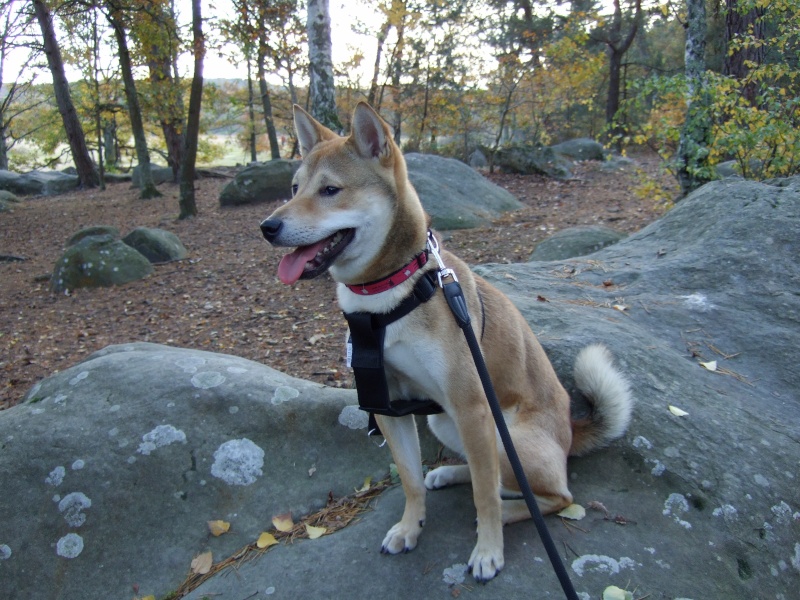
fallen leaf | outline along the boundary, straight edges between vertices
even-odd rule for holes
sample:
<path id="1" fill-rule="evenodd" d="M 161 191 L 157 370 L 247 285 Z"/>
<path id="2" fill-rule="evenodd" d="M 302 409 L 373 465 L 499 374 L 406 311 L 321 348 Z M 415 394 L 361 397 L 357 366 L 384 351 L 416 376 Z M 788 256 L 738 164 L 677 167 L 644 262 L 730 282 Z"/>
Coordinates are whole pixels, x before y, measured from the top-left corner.
<path id="1" fill-rule="evenodd" d="M 370 489 L 372 477 L 370 476 L 365 478 L 363 486 L 359 489 L 355 490 L 357 492 L 355 493 L 360 493 L 368 491 Z"/>
<path id="2" fill-rule="evenodd" d="M 706 362 L 700 362 L 700 365 L 709 371 L 713 372 L 717 370 L 717 361 L 713 360 L 712 361 Z"/>
<path id="3" fill-rule="evenodd" d="M 583 506 L 576 504 L 571 504 L 559 512 L 558 516 L 572 520 L 581 520 L 586 516 L 586 512 Z"/>
<path id="4" fill-rule="evenodd" d="M 545 297 L 541 295 L 537 295 L 537 301 L 542 302 L 549 302 L 546 297 Z"/>
<path id="5" fill-rule="evenodd" d="M 677 407 L 670 405 L 669 406 L 669 411 L 674 415 L 679 417 L 688 416 L 689 413 Z"/>
<path id="6" fill-rule="evenodd" d="M 603 286 L 608 287 L 614 286 L 615 285 L 613 281 L 614 280 L 607 280 L 603 281 Z"/>
<path id="7" fill-rule="evenodd" d="M 308 471 L 308 475 L 309 477 L 313 476 L 316 471 L 317 471 L 316 466 L 312 466 Z"/>
<path id="8" fill-rule="evenodd" d="M 199 555 L 192 560 L 191 565 L 191 571 L 196 574 L 207 574 L 210 570 L 213 563 L 212 551 L 208 551 Z"/>
<path id="9" fill-rule="evenodd" d="M 517 279 L 516 277 L 508 273 L 505 273 L 504 276 L 505 278 L 516 281 Z"/>
<path id="10" fill-rule="evenodd" d="M 305 526 L 309 539 L 316 539 L 324 535 L 328 530 L 324 527 L 317 527 L 306 524 Z"/>
<path id="11" fill-rule="evenodd" d="M 602 598 L 604 600 L 632 600 L 633 598 L 632 593 L 622 589 L 616 586 L 609 586 L 604 590 Z"/>
<path id="12" fill-rule="evenodd" d="M 621 312 L 627 311 L 628 307 L 623 305 L 617 304 L 616 304 L 612 306 L 612 308 Z"/>
<path id="13" fill-rule="evenodd" d="M 217 537 L 222 535 L 228 532 L 230 528 L 230 523 L 220 520 L 215 520 L 213 521 L 208 521 L 207 524 L 210 532 L 213 536 Z"/>
<path id="14" fill-rule="evenodd" d="M 292 530 L 294 525 L 291 512 L 275 516 L 272 518 L 272 522 L 275 527 L 278 531 L 284 532 L 288 532 Z"/>
<path id="15" fill-rule="evenodd" d="M 138 599 L 141 600 L 155 600 L 155 596 L 153 595 L 149 595 Z"/>
<path id="16" fill-rule="evenodd" d="M 279 543 L 278 541 L 272 534 L 267 532 L 260 533 L 261 534 L 256 542 L 256 545 L 259 549 L 263 549 Z"/>

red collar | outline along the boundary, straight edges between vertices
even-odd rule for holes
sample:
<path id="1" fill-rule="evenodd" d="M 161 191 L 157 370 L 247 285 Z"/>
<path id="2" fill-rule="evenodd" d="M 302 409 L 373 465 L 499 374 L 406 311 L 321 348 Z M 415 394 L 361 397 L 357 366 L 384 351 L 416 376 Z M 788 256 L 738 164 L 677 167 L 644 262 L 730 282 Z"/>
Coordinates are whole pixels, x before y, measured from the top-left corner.
<path id="1" fill-rule="evenodd" d="M 364 284 L 348 285 L 346 287 L 356 294 L 363 295 L 374 295 L 388 290 L 393 288 L 409 279 L 416 271 L 427 263 L 428 259 L 428 255 L 427 251 L 422 251 L 416 256 L 409 263 L 385 278 Z"/>

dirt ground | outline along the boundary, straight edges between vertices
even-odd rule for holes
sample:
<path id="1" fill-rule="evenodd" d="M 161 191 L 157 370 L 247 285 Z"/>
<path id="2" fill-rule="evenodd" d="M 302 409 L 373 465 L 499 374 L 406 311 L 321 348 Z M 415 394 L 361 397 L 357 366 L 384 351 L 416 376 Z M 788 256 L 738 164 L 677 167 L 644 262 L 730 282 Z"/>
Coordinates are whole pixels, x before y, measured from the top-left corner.
<path id="1" fill-rule="evenodd" d="M 143 202 L 129 184 L 112 184 L 104 191 L 91 190 L 53 197 L 28 197 L 0 218 L 0 410 L 15 405 L 36 381 L 72 365 L 107 345 L 138 341 L 174 345 L 237 355 L 260 362 L 289 374 L 333 386 L 351 386 L 351 376 L 344 364 L 343 339 L 345 325 L 335 301 L 334 286 L 328 275 L 286 287 L 277 280 L 276 271 L 281 255 L 262 239 L 258 223 L 274 209 L 277 203 L 222 209 L 217 201 L 225 179 L 204 179 L 197 182 L 198 217 L 178 222 L 178 188 L 168 183 L 159 187 L 164 197 Z M 677 188 L 669 176 L 661 172 L 656 156 L 638 156 L 635 167 L 609 173 L 592 161 L 577 165 L 574 180 L 560 182 L 537 176 L 494 174 L 488 176 L 520 199 L 526 208 L 504 216 L 488 228 L 447 232 L 444 244 L 472 264 L 526 261 L 536 244 L 558 230 L 578 225 L 602 224 L 624 232 L 635 232 L 664 213 L 666 206 L 634 193 L 642 184 L 643 173 L 677 195 Z M 50 294 L 48 277 L 68 238 L 79 229 L 95 225 L 115 225 L 124 236 L 137 226 L 164 228 L 177 234 L 189 251 L 189 259 L 157 266 L 153 274 L 142 280 L 113 288 L 79 289 L 66 296 Z"/>

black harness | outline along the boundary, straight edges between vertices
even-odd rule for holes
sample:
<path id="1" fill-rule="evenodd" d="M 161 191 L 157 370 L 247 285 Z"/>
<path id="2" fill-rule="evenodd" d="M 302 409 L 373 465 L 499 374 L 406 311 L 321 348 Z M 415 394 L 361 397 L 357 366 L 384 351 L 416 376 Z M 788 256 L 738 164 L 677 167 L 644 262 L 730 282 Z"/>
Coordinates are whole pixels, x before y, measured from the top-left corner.
<path id="1" fill-rule="evenodd" d="M 410 414 L 425 415 L 441 413 L 444 409 L 431 399 L 410 399 L 390 400 L 384 365 L 384 346 L 386 327 L 409 313 L 432 298 L 438 288 L 436 270 L 426 273 L 418 280 L 411 294 L 389 313 L 379 314 L 363 312 L 343 313 L 350 327 L 350 336 L 348 340 L 348 358 L 354 372 L 359 404 L 359 408 L 369 413 L 369 432 L 380 434 L 374 414 L 396 417 Z"/>

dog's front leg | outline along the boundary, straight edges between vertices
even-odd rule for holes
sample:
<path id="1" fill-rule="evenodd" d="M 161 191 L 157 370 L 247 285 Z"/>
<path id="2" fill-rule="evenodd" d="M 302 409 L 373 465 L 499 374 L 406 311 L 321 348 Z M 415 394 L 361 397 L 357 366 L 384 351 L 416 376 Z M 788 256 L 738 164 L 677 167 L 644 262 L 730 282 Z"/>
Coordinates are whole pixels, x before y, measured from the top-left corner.
<path id="1" fill-rule="evenodd" d="M 405 509 L 401 520 L 390 529 L 382 543 L 381 552 L 393 554 L 410 551 L 415 548 L 425 520 L 425 497 L 426 489 L 424 485 L 418 433 L 413 415 L 401 417 L 384 417 L 376 415 L 378 424 L 386 439 L 397 467 L 405 497 Z"/>
<path id="2" fill-rule="evenodd" d="M 500 474 L 495 423 L 483 394 L 476 394 L 470 404 L 457 412 L 456 422 L 466 455 L 470 472 L 477 515 L 477 529 L 478 539 L 468 563 L 475 579 L 480 582 L 488 581 L 497 575 L 504 565 L 501 498 L 500 497 Z"/>

